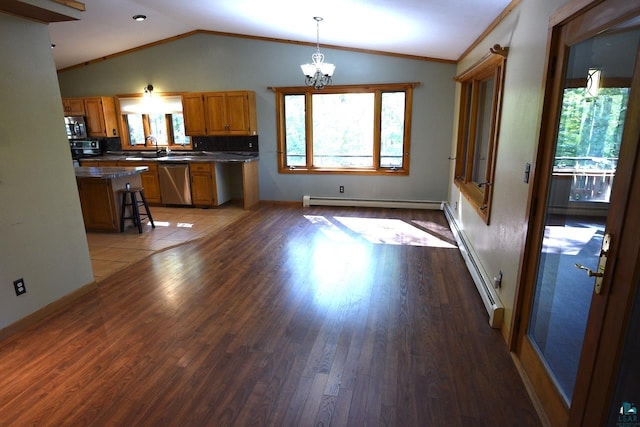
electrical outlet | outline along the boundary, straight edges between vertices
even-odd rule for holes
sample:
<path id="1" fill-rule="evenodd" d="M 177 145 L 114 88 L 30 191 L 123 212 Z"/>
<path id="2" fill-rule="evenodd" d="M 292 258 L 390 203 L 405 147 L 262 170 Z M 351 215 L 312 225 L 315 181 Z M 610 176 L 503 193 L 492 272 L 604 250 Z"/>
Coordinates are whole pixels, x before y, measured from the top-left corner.
<path id="1" fill-rule="evenodd" d="M 342 186 L 339 186 L 339 191 L 340 193 L 344 193 L 345 189 L 344 190 L 344 186 L 340 185 Z"/>
<path id="2" fill-rule="evenodd" d="M 13 281 L 16 296 L 19 296 L 25 293 L 26 293 L 26 288 L 23 277 L 19 279 Z"/>

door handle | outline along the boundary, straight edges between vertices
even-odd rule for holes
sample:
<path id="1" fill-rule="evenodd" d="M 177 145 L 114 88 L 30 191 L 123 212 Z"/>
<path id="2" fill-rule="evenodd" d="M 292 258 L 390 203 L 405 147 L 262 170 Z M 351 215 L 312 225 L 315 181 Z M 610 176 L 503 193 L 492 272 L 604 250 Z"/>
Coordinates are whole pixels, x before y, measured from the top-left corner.
<path id="1" fill-rule="evenodd" d="M 596 294 L 600 294 L 602 290 L 602 284 L 608 256 L 611 240 L 611 236 L 608 232 L 603 237 L 597 270 L 598 271 L 594 271 L 587 267 L 579 263 L 575 263 L 575 267 L 586 271 L 589 277 L 595 277 L 595 281 L 594 290 Z"/>
<path id="2" fill-rule="evenodd" d="M 586 271 L 588 276 L 591 277 L 603 277 L 603 273 L 597 272 L 595 272 L 589 268 L 581 264 L 577 263 L 575 263 L 575 267 Z"/>

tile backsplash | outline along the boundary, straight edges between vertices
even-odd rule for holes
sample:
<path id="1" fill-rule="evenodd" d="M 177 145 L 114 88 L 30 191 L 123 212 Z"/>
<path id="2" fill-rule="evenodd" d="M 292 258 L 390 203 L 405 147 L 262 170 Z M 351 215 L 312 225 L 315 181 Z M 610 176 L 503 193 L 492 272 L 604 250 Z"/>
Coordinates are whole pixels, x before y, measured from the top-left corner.
<path id="1" fill-rule="evenodd" d="M 253 136 L 197 136 L 191 137 L 194 151 L 231 151 L 254 152 L 258 152 L 258 135 Z M 101 150 L 103 153 L 107 151 L 122 151 L 121 138 L 104 138 L 99 141 L 101 141 Z"/>
<path id="2" fill-rule="evenodd" d="M 198 151 L 231 151 L 254 152 L 258 152 L 258 135 L 253 136 L 196 136 L 192 137 L 193 150 Z"/>

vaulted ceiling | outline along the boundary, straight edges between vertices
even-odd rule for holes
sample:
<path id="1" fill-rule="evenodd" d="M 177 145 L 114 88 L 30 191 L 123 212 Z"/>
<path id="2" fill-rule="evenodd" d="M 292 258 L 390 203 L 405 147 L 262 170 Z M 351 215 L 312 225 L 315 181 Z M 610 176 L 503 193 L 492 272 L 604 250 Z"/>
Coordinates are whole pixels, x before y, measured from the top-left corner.
<path id="1" fill-rule="evenodd" d="M 86 8 L 80 21 L 57 22 L 50 24 L 51 43 L 55 44 L 54 55 L 56 67 L 60 69 L 196 30 L 204 30 L 310 43 L 316 43 L 316 23 L 313 18 L 317 16 L 324 18 L 320 26 L 320 44 L 448 60 L 456 60 L 482 33 L 512 0 L 326 0 L 322 2 L 307 2 L 296 0 L 183 0 L 82 0 Z M 132 17 L 139 14 L 148 18 L 141 22 L 134 21 Z"/>

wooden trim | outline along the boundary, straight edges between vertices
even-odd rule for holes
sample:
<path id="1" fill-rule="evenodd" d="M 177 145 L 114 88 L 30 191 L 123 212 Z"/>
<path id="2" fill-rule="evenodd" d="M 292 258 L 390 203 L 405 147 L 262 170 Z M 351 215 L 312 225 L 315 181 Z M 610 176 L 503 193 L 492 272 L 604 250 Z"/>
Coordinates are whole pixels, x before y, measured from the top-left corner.
<path id="1" fill-rule="evenodd" d="M 8 339 L 15 334 L 29 328 L 48 316 L 62 309 L 81 297 L 97 288 L 97 282 L 93 281 L 54 301 L 38 310 L 0 330 L 0 341 Z"/>
<path id="2" fill-rule="evenodd" d="M 546 409 L 546 415 L 554 425 L 601 425 L 609 409 L 609 396 L 615 380 L 617 356 L 624 334 L 624 316 L 629 312 L 621 309 L 620 295 L 627 291 L 630 283 L 636 284 L 637 276 L 632 280 L 610 276 L 605 280 L 604 295 L 593 298 L 583 349 L 592 349 L 582 353 L 571 408 L 564 413 L 558 391 L 549 378 L 543 374 L 544 368 L 527 336 L 528 321 L 534 296 L 546 206 L 544 206 L 551 177 L 558 120 L 560 113 L 564 78 L 568 58 L 567 51 L 570 46 L 595 34 L 611 23 L 617 23 L 624 16 L 629 16 L 634 8 L 639 13 L 637 3 L 630 3 L 625 0 L 611 0 L 602 5 L 602 0 L 575 0 L 560 9 L 551 17 L 545 67 L 546 71 L 545 89 L 537 155 L 535 171 L 540 175 L 533 177 L 527 205 L 528 216 L 526 242 L 520 264 L 509 345 L 510 349 L 516 351 L 523 366 L 540 366 L 525 374 L 537 385 L 537 397 Z M 620 168 L 616 176 L 616 192 L 629 191 L 628 179 Z M 621 224 L 614 224 L 623 214 L 609 218 L 607 228 L 615 235 L 624 229 Z M 609 259 L 613 261 L 619 257 L 615 242 L 612 247 Z M 638 112 L 633 112 L 630 99 L 627 125 L 631 124 L 630 119 L 637 116 Z M 615 295 L 607 288 L 614 282 L 621 287 Z M 638 248 L 624 252 L 632 259 L 636 259 Z M 625 235 L 632 236 L 637 234 L 632 227 L 624 231 Z M 618 212 L 626 212 L 626 206 L 617 206 Z M 636 140 L 639 133 L 638 125 L 634 122 Z M 607 265 L 613 275 L 617 274 L 613 266 Z M 626 221 L 637 216 L 626 213 Z M 598 7 L 597 13 L 588 12 L 593 7 Z M 627 158 L 638 154 L 628 153 Z M 623 200 L 618 194 L 616 200 Z M 627 206 L 635 206 L 627 201 Z M 628 149 L 634 145 L 626 144 Z M 617 298 L 617 303 L 611 303 Z"/>
<path id="3" fill-rule="evenodd" d="M 84 3 L 78 1 L 72 0 L 52 0 L 53 2 L 58 3 L 63 5 L 83 12 L 87 10 Z"/>
<path id="4" fill-rule="evenodd" d="M 626 266 L 620 259 L 637 260 L 640 255 L 640 245 L 637 238 L 640 228 L 638 223 L 640 192 L 640 150 L 638 146 L 640 139 L 640 124 L 636 119 L 640 114 L 640 102 L 637 96 L 630 96 L 628 103 L 619 157 L 628 161 L 618 163 L 615 178 L 616 184 L 612 190 L 611 198 L 615 211 L 608 216 L 606 227 L 612 238 L 606 269 L 608 273 L 604 278 L 602 294 L 592 299 L 583 347 L 594 350 L 581 354 L 572 406 L 570 410 L 570 426 L 581 426 L 591 421 L 600 425 L 604 425 L 609 414 L 608 407 L 616 382 L 616 376 L 634 294 L 637 290 L 639 275 L 638 264 L 627 261 Z M 638 2 L 630 3 L 625 0 L 611 0 L 606 7 L 617 11 L 617 16 L 604 16 L 610 22 L 617 23 L 621 17 L 629 17 L 630 12 L 638 16 L 640 9 Z M 640 87 L 640 56 L 636 55 L 630 93 L 637 93 Z M 592 20 L 584 19 L 580 22 L 581 26 L 588 20 L 592 26 L 602 27 L 600 15 Z"/>
<path id="5" fill-rule="evenodd" d="M 316 93 L 322 94 L 325 93 L 343 93 L 347 91 L 354 93 L 360 92 L 365 93 L 371 92 L 376 90 L 387 91 L 394 91 L 412 89 L 421 86 L 422 82 L 408 82 L 406 83 L 391 83 L 371 84 L 349 85 L 338 85 L 325 87 L 321 90 L 317 90 L 310 86 L 280 87 L 268 87 L 273 91 L 278 93 L 291 94 Z"/>
<path id="6" fill-rule="evenodd" d="M 243 188 L 243 208 L 247 210 L 257 207 L 259 204 L 259 161 L 254 161 L 252 162 L 244 162 L 242 165 L 242 172 L 243 178 L 242 182 Z"/>
<path id="7" fill-rule="evenodd" d="M 8 14 L 32 20 L 37 22 L 46 23 L 72 21 L 78 20 L 76 17 L 54 11 L 16 0 L 3 0 L 0 3 L 0 12 L 4 12 Z M 60 1 L 56 1 L 56 3 L 65 4 Z"/>
<path id="8" fill-rule="evenodd" d="M 495 166 L 499 136 L 502 101 L 502 95 L 504 87 L 504 68 L 506 64 L 506 50 L 496 44 L 493 49 L 485 57 L 455 79 L 462 85 L 458 128 L 457 149 L 455 168 L 455 183 L 460 191 L 487 225 L 490 223 L 490 219 L 495 172 Z M 485 81 L 492 78 L 496 81 L 492 94 L 484 94 L 492 97 L 489 138 L 486 165 L 486 173 L 482 180 L 484 187 L 480 188 L 479 184 L 472 181 L 475 166 L 479 108 L 481 101 L 480 85 Z"/>
<path id="9" fill-rule="evenodd" d="M 123 151 L 137 151 L 154 150 L 156 146 L 148 146 L 146 139 L 144 145 L 139 145 L 131 146 L 128 123 L 120 108 L 120 98 L 140 98 L 144 96 L 143 93 L 130 93 L 128 94 L 118 94 L 114 96 L 115 106 L 117 119 L 121 129 L 121 145 Z M 175 143 L 173 136 L 173 129 L 168 119 L 165 117 L 167 129 L 167 134 L 171 140 L 167 145 L 166 148 L 177 151 L 186 150 L 191 150 L 193 146 L 192 142 L 184 146 Z M 162 97 L 181 96 L 190 92 L 154 92 L 154 96 Z M 145 139 L 150 133 L 150 128 L 148 115 L 143 114 L 143 126 L 145 134 Z M 161 147 L 165 148 L 163 144 Z"/>
<path id="10" fill-rule="evenodd" d="M 555 137 L 557 119 L 560 113 L 561 82 L 564 76 L 566 54 L 556 58 L 556 53 L 564 43 L 564 34 L 556 27 L 548 45 L 547 59 L 546 94 L 543 108 L 535 170 L 541 174 L 532 180 L 528 205 L 529 209 L 528 226 L 524 251 L 520 266 L 520 282 L 518 287 L 512 320 L 516 322 L 516 317 L 522 320 L 517 327 L 512 324 L 513 341 L 512 346 L 521 361 L 523 368 L 534 388 L 547 417 L 553 425 L 566 425 L 568 418 L 568 410 L 556 387 L 548 376 L 539 373 L 544 368 L 527 336 L 528 323 L 531 313 L 531 303 L 534 297 L 536 277 L 543 235 L 540 231 L 544 226 L 545 219 L 543 202 L 536 203 L 536 200 L 546 200 L 547 187 L 549 188 L 551 175 L 539 172 L 551 170 L 554 156 L 553 141 Z M 530 373 L 524 367 L 533 367 Z"/>
<path id="11" fill-rule="evenodd" d="M 80 68 L 84 66 L 95 64 L 106 60 L 121 56 L 141 50 L 167 43 L 184 38 L 191 36 L 200 32 L 196 30 L 153 42 L 122 51 L 112 54 L 97 58 L 74 65 L 62 68 L 57 70 L 58 73 Z"/>
<path id="12" fill-rule="evenodd" d="M 361 175 L 395 175 L 404 176 L 409 175 L 411 126 L 413 88 L 419 86 L 420 82 L 405 83 L 330 86 L 319 91 L 310 86 L 294 87 L 272 87 L 276 98 L 277 146 L 278 172 L 282 174 L 338 174 Z M 312 95 L 317 94 L 335 94 L 369 93 L 374 95 L 373 166 L 360 168 L 340 168 L 336 167 L 324 168 L 313 166 L 313 121 L 308 119 L 313 117 L 313 110 Z M 381 92 L 405 92 L 405 108 L 403 144 L 403 168 L 380 167 L 380 134 Z M 305 95 L 305 142 L 306 166 L 286 166 L 286 139 L 284 111 L 284 99 L 285 95 Z"/>
<path id="13" fill-rule="evenodd" d="M 535 410 L 543 426 L 552 426 L 545 412 L 542 404 L 539 397 L 537 395 L 533 386 L 522 365 L 522 363 L 515 353 L 511 352 L 510 354 L 515 367 L 522 380 L 528 395 Z"/>
<path id="14" fill-rule="evenodd" d="M 488 52 L 471 66 L 454 78 L 455 81 L 460 82 L 467 80 L 473 77 L 477 74 L 481 74 L 485 72 L 485 68 L 493 64 L 499 64 L 507 58 L 508 47 L 503 48 L 499 45 L 495 45 L 490 52 Z M 494 53 L 494 49 L 497 50 L 500 49 L 499 54 L 498 52 Z"/>
<path id="15" fill-rule="evenodd" d="M 604 1 L 605 0 L 574 0 L 561 7 L 555 12 L 550 16 L 549 23 L 550 27 L 558 26 L 564 23 L 571 18 L 587 10 L 587 8 L 591 8 Z"/>
<path id="16" fill-rule="evenodd" d="M 502 12 L 492 22 L 483 32 L 461 55 L 456 62 L 460 62 L 488 36 L 509 14 L 519 5 L 521 0 L 512 0 Z"/>
<path id="17" fill-rule="evenodd" d="M 219 36 L 241 38 L 278 43 L 301 45 L 305 46 L 316 47 L 315 43 L 290 40 L 247 35 L 199 29 L 153 42 L 115 53 L 59 69 L 58 73 L 67 71 L 96 63 L 159 45 L 171 42 L 198 34 L 205 34 Z M 451 60 L 390 52 L 333 45 L 322 44 L 323 48 L 361 53 L 386 56 L 408 59 L 449 64 L 456 64 L 457 60 Z"/>
<path id="18" fill-rule="evenodd" d="M 538 246 L 542 242 L 538 240 L 530 245 L 526 244 L 531 239 L 536 239 L 532 233 L 535 228 L 536 221 L 541 221 L 543 216 L 539 209 L 543 207 L 538 205 L 538 200 L 545 200 L 539 197 L 536 170 L 540 168 L 541 158 L 544 146 L 542 142 L 547 132 L 549 121 L 545 120 L 547 104 L 546 94 L 554 90 L 555 72 L 558 65 L 558 60 L 555 54 L 559 41 L 559 27 L 548 27 L 548 33 L 544 68 L 545 74 L 540 90 L 544 96 L 541 101 L 542 113 L 538 135 L 538 145 L 535 160 L 531 167 L 530 180 L 526 209 L 527 217 L 525 234 L 525 244 L 520 258 L 519 263 L 516 291 L 514 297 L 514 305 L 508 342 L 509 351 L 520 353 L 521 340 L 527 322 L 521 319 L 527 319 L 530 314 L 530 306 L 525 306 L 525 302 L 530 301 L 532 289 L 524 283 L 530 279 L 529 275 L 535 274 L 535 264 L 528 265 L 531 254 L 536 254 Z M 547 180 L 544 176 L 539 179 Z"/>

